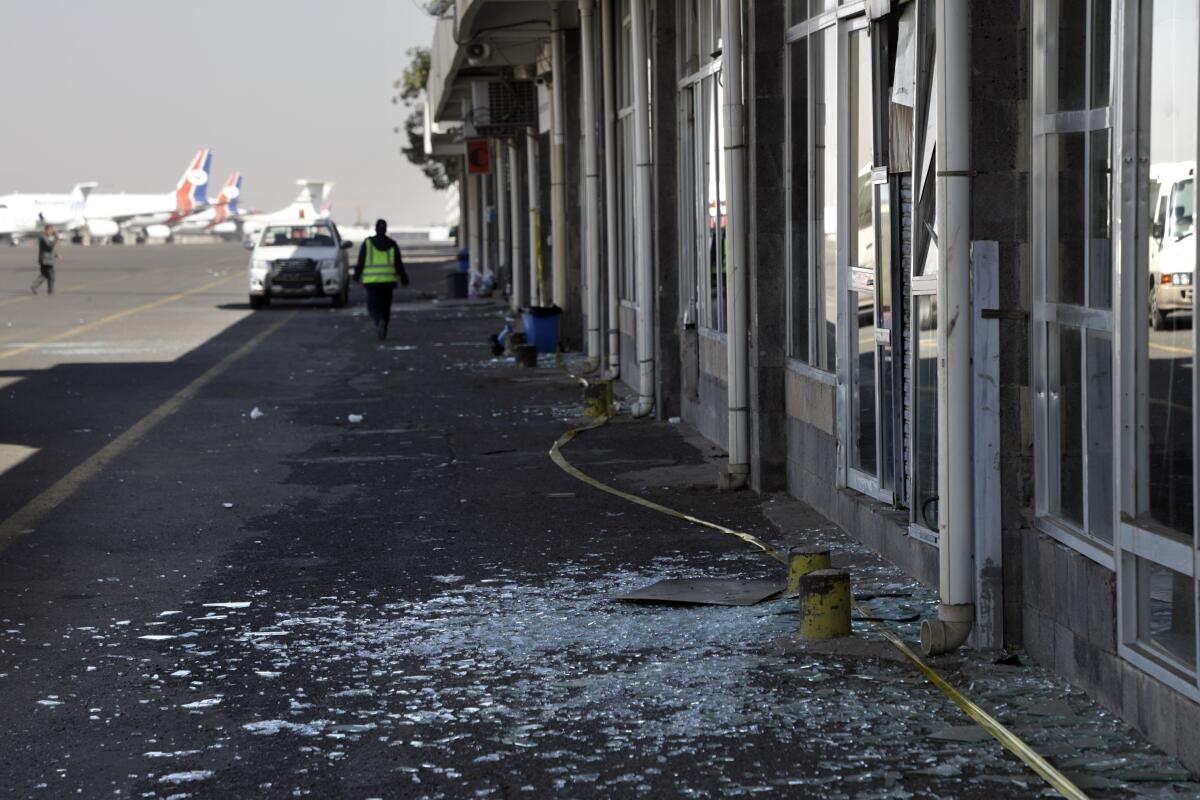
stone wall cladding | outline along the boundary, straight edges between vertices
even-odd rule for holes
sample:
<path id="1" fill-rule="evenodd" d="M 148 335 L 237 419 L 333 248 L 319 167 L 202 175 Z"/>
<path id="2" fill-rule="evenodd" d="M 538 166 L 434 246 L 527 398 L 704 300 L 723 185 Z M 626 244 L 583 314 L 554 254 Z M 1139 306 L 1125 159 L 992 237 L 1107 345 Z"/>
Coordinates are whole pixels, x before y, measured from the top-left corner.
<path id="1" fill-rule="evenodd" d="M 1117 599 L 1115 573 L 1039 532 L 1030 530 L 1021 542 L 1021 556 L 1025 565 L 1022 617 L 1024 650 L 1035 660 L 1057 672 L 1141 731 L 1156 746 L 1176 757 L 1194 773 L 1200 772 L 1200 705 L 1127 662 L 1117 654 L 1116 627 Z"/>

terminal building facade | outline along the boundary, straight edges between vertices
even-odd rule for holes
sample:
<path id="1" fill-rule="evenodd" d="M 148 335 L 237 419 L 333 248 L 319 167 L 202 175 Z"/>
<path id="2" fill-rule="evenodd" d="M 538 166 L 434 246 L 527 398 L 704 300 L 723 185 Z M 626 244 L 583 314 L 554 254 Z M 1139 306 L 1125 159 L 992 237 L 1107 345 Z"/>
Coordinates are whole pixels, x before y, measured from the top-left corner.
<path id="1" fill-rule="evenodd" d="M 632 390 L 634 415 L 679 416 L 729 453 L 725 486 L 790 492 L 942 594 L 942 608 L 921 634 L 926 651 L 1016 646 L 1085 689 L 1195 771 L 1200 769 L 1200 646 L 1197 580 L 1196 369 L 1194 191 L 1200 38 L 1200 12 L 1193 0 L 577 0 L 457 0 L 437 23 L 428 88 L 429 151 L 476 165 L 461 179 L 462 216 L 473 269 L 509 287 L 513 307 L 556 304 L 563 310 L 560 341 Z"/>

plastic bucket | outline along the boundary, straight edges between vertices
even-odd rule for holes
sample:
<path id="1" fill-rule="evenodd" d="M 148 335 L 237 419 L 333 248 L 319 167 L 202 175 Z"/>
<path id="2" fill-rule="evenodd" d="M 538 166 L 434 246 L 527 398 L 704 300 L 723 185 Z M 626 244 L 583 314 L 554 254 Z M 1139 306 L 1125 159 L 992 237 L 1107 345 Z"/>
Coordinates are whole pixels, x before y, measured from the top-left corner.
<path id="1" fill-rule="evenodd" d="M 556 305 L 545 307 L 532 307 L 523 312 L 523 322 L 527 341 L 535 346 L 538 353 L 553 353 L 557 351 L 559 332 L 559 320 L 561 311 Z"/>

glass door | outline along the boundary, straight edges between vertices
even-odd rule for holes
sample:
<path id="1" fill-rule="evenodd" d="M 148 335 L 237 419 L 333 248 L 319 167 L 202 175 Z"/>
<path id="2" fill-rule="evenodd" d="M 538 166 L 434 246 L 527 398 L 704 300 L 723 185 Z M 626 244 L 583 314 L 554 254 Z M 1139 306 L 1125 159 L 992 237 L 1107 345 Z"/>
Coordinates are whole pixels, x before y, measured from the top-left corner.
<path id="1" fill-rule="evenodd" d="M 842 68 L 845 103 L 839 131 L 845 155 L 841 168 L 841 227 L 845 232 L 841 256 L 841 352 L 839 360 L 839 430 L 844 452 L 846 486 L 882 500 L 893 502 L 894 468 L 891 324 L 892 314 L 891 271 L 891 205 L 887 169 L 875 167 L 875 124 L 871 42 L 866 18 L 856 18 L 844 24 Z"/>

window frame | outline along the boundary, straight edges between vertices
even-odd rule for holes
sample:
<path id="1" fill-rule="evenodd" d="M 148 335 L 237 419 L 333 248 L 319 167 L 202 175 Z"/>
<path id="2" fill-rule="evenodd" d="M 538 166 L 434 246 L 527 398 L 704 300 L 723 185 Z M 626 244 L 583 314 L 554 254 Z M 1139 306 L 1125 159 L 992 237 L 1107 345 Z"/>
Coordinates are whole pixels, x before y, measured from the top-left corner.
<path id="1" fill-rule="evenodd" d="M 1061 111 L 1047 109 L 1054 101 L 1050 77 L 1057 74 L 1057 38 L 1048 31 L 1049 20 L 1057 20 L 1061 0 L 1047 0 L 1032 11 L 1030 111 L 1031 129 L 1031 183 L 1030 240 L 1032 291 L 1029 331 L 1034 444 L 1034 516 L 1037 529 L 1110 569 L 1115 569 L 1114 550 L 1119 533 L 1114 509 L 1109 527 L 1114 541 L 1108 542 L 1092 533 L 1093 493 L 1088 437 L 1090 412 L 1089 361 L 1093 333 L 1108 338 L 1112 358 L 1110 370 L 1113 392 L 1108 402 L 1113 424 L 1112 480 L 1119 471 L 1119 448 L 1115 445 L 1119 405 L 1117 388 L 1121 382 L 1118 360 L 1117 334 L 1119 294 L 1113 290 L 1109 309 L 1091 307 L 1092 244 L 1085 228 L 1083 239 L 1083 296 L 1080 304 L 1060 300 L 1051 291 L 1057 284 L 1057 254 L 1052 258 L 1049 252 L 1058 245 L 1049 234 L 1057 229 L 1057 171 L 1050 172 L 1052 142 L 1065 135 L 1078 134 L 1084 136 L 1083 218 L 1087 227 L 1092 219 L 1092 139 L 1096 132 L 1107 131 L 1111 177 L 1109 200 L 1110 281 L 1115 288 L 1120 270 L 1117 250 L 1119 215 L 1112 213 L 1119 197 L 1118 161 L 1121 144 L 1116 125 L 1119 94 L 1115 77 L 1119 75 L 1117 10 L 1122 0 L 1112 0 L 1109 35 L 1109 105 Z M 1060 383 L 1058 337 L 1065 328 L 1079 331 L 1080 343 L 1076 374 L 1080 376 L 1079 419 L 1080 448 L 1081 522 L 1077 522 L 1054 510 L 1059 505 L 1062 459 L 1059 450 L 1062 401 Z M 1087 104 L 1092 103 L 1094 37 L 1093 14 L 1096 0 L 1087 1 L 1084 97 Z"/>

